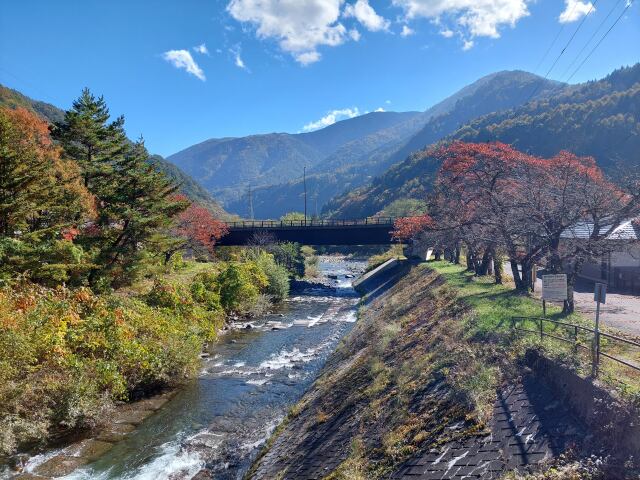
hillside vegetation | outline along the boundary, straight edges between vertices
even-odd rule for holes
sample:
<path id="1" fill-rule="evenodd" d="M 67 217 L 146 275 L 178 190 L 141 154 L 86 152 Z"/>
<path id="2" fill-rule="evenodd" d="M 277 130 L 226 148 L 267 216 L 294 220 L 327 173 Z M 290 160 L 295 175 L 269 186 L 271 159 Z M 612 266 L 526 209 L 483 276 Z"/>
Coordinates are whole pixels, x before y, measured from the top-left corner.
<path id="1" fill-rule="evenodd" d="M 640 63 L 632 67 L 620 69 L 601 80 L 563 88 L 556 93 L 515 108 L 488 114 L 472 121 L 443 137 L 445 141 L 456 139 L 476 142 L 497 141 L 512 144 L 520 150 L 542 156 L 552 156 L 564 148 L 580 155 L 593 156 L 606 173 L 617 175 L 617 169 L 637 168 L 638 157 L 636 153 L 640 147 L 640 118 L 637 114 L 640 107 Z M 381 175 L 373 179 L 369 185 L 343 195 L 330 202 L 324 210 L 338 218 L 359 218 L 374 214 L 395 200 L 402 198 L 423 199 L 431 189 L 434 176 L 440 166 L 424 149 L 411 154 L 403 161 L 393 166 Z M 441 140 L 434 135 L 430 142 Z"/>
<path id="2" fill-rule="evenodd" d="M 107 419 L 115 402 L 132 400 L 184 381 L 195 372 L 204 343 L 215 339 L 227 317 L 260 315 L 289 294 L 289 277 L 301 274 L 302 256 L 299 245 L 283 244 L 227 251 L 224 261 L 214 255 L 215 241 L 226 233 L 226 226 L 202 205 L 195 204 L 182 194 L 173 180 L 156 168 L 142 141 L 131 143 L 124 134 L 124 117 L 112 118 L 104 99 L 85 89 L 69 111 L 53 126 L 26 108 L 0 108 L 0 335 L 0 459 L 21 449 L 34 448 L 93 427 Z"/>
<path id="3" fill-rule="evenodd" d="M 203 188 L 192 178 L 175 165 L 169 162 L 159 155 L 151 155 L 151 160 L 157 169 L 161 171 L 174 181 L 180 186 L 180 191 L 193 201 L 206 206 L 217 216 L 223 217 L 227 217 L 228 215 L 208 191 Z M 57 122 L 62 121 L 64 117 L 64 111 L 54 105 L 44 102 L 32 99 L 13 89 L 0 85 L 0 107 L 5 107 L 13 109 L 20 107 L 35 113 L 50 124 Z"/>

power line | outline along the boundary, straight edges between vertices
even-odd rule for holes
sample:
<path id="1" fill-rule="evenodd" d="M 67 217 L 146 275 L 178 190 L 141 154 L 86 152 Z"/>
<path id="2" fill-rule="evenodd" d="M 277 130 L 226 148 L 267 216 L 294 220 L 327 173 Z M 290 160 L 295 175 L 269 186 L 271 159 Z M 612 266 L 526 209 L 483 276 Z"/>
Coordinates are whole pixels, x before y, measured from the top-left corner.
<path id="1" fill-rule="evenodd" d="M 590 8 L 584 16 L 576 29 L 572 35 L 551 66 L 545 76 L 545 80 L 558 62 L 558 61 L 564 53 L 571 43 L 591 12 L 592 12 L 598 0 L 594 0 L 591 4 Z"/>
<path id="2" fill-rule="evenodd" d="M 569 46 L 582 26 L 586 20 L 588 16 L 593 10 L 598 0 L 594 0 L 594 2 L 590 4 L 590 7 L 573 33 L 554 61 L 547 71 L 544 77 L 544 80 L 547 80 L 549 75 L 557 63 Z M 527 100 L 526 104 L 533 98 L 540 88 L 544 82 L 540 82 L 535 88 Z"/>
<path id="3" fill-rule="evenodd" d="M 602 21 L 586 43 L 584 44 L 582 48 L 575 57 L 573 61 L 570 63 L 561 76 L 563 77 L 568 73 L 575 63 L 579 58 L 587 47 L 595 37 L 602 27 L 604 25 L 611 15 L 621 2 L 623 0 L 618 0 L 610 10 L 606 16 Z"/>
<path id="4" fill-rule="evenodd" d="M 553 40 L 544 54 L 534 69 L 534 73 L 536 73 L 542 64 L 560 36 L 564 29 L 566 23 L 562 23 L 560 28 Z M 569 18 L 572 15 L 578 3 L 579 2 L 575 2 L 569 14 Z"/>
<path id="5" fill-rule="evenodd" d="M 611 26 L 604 34 L 589 53 L 583 60 L 570 76 L 567 81 L 570 81 L 573 77 L 587 61 L 602 42 L 608 35 L 620 20 L 633 3 L 634 0 L 630 0 L 615 21 Z"/>

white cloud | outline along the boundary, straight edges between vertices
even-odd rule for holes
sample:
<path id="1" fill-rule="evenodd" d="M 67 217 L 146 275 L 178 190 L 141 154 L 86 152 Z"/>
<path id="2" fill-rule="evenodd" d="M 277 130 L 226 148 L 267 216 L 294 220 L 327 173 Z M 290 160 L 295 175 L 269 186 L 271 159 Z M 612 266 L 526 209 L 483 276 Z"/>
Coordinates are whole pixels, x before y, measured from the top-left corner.
<path id="1" fill-rule="evenodd" d="M 234 47 L 229 50 L 232 55 L 233 55 L 235 65 L 239 68 L 248 71 L 248 68 L 241 57 L 241 50 L 239 46 L 235 46 L 237 47 Z"/>
<path id="2" fill-rule="evenodd" d="M 440 31 L 439 34 L 446 38 L 451 38 L 454 34 L 454 32 L 452 30 L 448 29 L 444 29 Z"/>
<path id="3" fill-rule="evenodd" d="M 464 40 L 463 43 L 463 48 L 462 46 L 463 51 L 466 51 L 471 49 L 474 45 L 474 41 L 472 40 Z"/>
<path id="4" fill-rule="evenodd" d="M 349 31 L 349 35 L 352 39 L 352 40 L 356 41 L 356 42 L 360 40 L 361 36 L 360 32 L 356 29 L 354 28 Z"/>
<path id="5" fill-rule="evenodd" d="M 204 72 L 193 59 L 189 51 L 187 50 L 171 50 L 163 53 L 163 58 L 170 63 L 176 68 L 185 70 L 190 74 L 205 82 L 206 78 Z"/>
<path id="6" fill-rule="evenodd" d="M 406 37 L 414 34 L 415 32 L 415 31 L 406 25 L 403 25 L 403 27 L 400 33 L 400 34 L 402 37 Z"/>
<path id="7" fill-rule="evenodd" d="M 199 45 L 194 47 L 193 48 L 194 51 L 201 54 L 209 55 L 209 52 L 207 48 L 205 43 L 203 43 Z"/>
<path id="8" fill-rule="evenodd" d="M 316 62 L 320 60 L 321 56 L 319 52 L 315 51 L 310 51 L 312 52 L 307 52 L 299 54 L 295 54 L 294 58 L 301 64 L 305 66 Z"/>
<path id="9" fill-rule="evenodd" d="M 349 4 L 344 8 L 344 17 L 354 17 L 366 28 L 370 31 L 377 31 L 386 30 L 389 28 L 390 22 L 383 17 L 377 14 L 373 8 L 369 5 L 368 0 L 357 0 L 355 4 Z"/>
<path id="10" fill-rule="evenodd" d="M 375 108 L 374 112 L 385 112 L 385 109 L 381 107 L 380 107 L 376 109 Z"/>
<path id="11" fill-rule="evenodd" d="M 405 21 L 421 17 L 432 20 L 435 24 L 446 23 L 453 23 L 458 27 L 453 30 L 461 30 L 460 34 L 470 38 L 480 36 L 496 38 L 500 36 L 499 29 L 504 26 L 514 27 L 518 20 L 529 15 L 526 3 L 532 0 L 392 0 L 392 4 L 403 9 Z"/>
<path id="12" fill-rule="evenodd" d="M 303 131 L 307 132 L 323 128 L 333 124 L 340 120 L 349 118 L 353 118 L 361 114 L 356 106 L 352 108 L 348 108 L 335 110 L 329 112 L 323 117 L 315 122 L 311 122 L 307 124 L 303 127 Z"/>
<path id="13" fill-rule="evenodd" d="M 337 46 L 343 43 L 347 37 L 347 30 L 338 20 L 340 16 L 340 10 L 344 0 L 231 0 L 227 6 L 227 11 L 235 20 L 253 25 L 259 38 L 277 40 L 281 48 L 292 55 L 301 64 L 306 65 L 320 60 L 320 53 L 316 50 L 320 46 Z"/>
<path id="14" fill-rule="evenodd" d="M 580 0 L 565 0 L 565 9 L 560 15 L 558 19 L 560 23 L 570 23 L 578 20 L 584 16 L 594 12 L 595 10 L 591 2 L 584 2 Z"/>
<path id="15" fill-rule="evenodd" d="M 386 100 L 385 103 L 386 104 L 388 105 L 392 103 L 390 100 Z"/>

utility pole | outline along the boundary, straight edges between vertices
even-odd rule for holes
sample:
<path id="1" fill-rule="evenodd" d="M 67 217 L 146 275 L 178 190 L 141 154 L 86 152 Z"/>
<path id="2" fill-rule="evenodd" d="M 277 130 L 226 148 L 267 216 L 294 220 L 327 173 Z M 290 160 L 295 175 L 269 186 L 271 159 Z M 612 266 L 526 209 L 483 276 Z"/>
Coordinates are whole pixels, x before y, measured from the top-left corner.
<path id="1" fill-rule="evenodd" d="M 249 211 L 250 219 L 253 220 L 254 218 L 254 213 L 252 196 L 251 187 L 249 184 L 248 191 L 249 207 Z"/>
<path id="2" fill-rule="evenodd" d="M 303 175 L 304 195 L 304 216 L 305 226 L 307 222 L 307 199 L 306 178 L 306 164 L 303 168 Z"/>
<path id="3" fill-rule="evenodd" d="M 319 218 L 318 211 L 318 191 L 316 186 L 315 197 L 314 195 L 315 205 L 315 216 L 317 220 Z"/>

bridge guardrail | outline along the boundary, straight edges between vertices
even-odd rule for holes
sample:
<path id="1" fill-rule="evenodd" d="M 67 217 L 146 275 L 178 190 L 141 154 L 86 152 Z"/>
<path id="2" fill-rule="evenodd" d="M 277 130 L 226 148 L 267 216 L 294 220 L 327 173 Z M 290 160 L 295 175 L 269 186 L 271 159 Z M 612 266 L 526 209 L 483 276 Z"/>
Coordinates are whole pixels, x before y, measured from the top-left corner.
<path id="1" fill-rule="evenodd" d="M 511 326 L 515 330 L 531 333 L 539 335 L 541 341 L 546 337 L 552 338 L 572 345 L 575 354 L 581 349 L 591 352 L 592 371 L 594 376 L 598 375 L 601 355 L 636 371 L 640 372 L 640 365 L 635 364 L 628 361 L 602 351 L 602 345 L 601 338 L 603 337 L 609 340 L 640 349 L 640 343 L 635 342 L 618 336 L 609 334 L 587 327 L 544 317 L 530 317 L 516 316 L 511 318 Z M 569 329 L 570 333 L 569 338 L 544 331 L 544 322 L 548 322 L 557 326 Z M 527 321 L 532 321 L 537 324 L 536 330 L 525 328 L 517 325 Z M 590 341 L 586 344 L 580 342 L 580 333 L 582 332 L 591 337 Z"/>
<path id="2" fill-rule="evenodd" d="M 344 226 L 367 226 L 386 225 L 393 226 L 396 219 L 395 217 L 370 217 L 372 218 L 349 220 L 331 220 L 317 219 L 280 221 L 276 220 L 249 220 L 226 222 L 227 227 L 236 229 L 245 228 L 251 229 L 258 228 L 272 228 L 303 227 Z"/>

